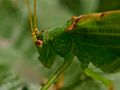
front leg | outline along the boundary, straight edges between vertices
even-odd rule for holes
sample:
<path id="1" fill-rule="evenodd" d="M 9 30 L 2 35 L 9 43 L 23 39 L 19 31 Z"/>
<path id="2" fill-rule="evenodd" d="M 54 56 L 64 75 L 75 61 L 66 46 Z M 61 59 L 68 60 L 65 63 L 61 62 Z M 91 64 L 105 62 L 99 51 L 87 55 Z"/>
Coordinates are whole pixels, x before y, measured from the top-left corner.
<path id="1" fill-rule="evenodd" d="M 95 72 L 89 68 L 87 68 L 86 70 L 85 68 L 85 73 L 89 76 L 96 80 L 98 80 L 102 82 L 102 83 L 108 87 L 108 90 L 114 90 L 114 86 L 112 81 L 107 79 L 101 75 L 96 72 Z"/>
<path id="2" fill-rule="evenodd" d="M 69 54 L 67 55 L 66 55 L 64 59 L 64 63 L 59 67 L 61 68 L 58 68 L 51 78 L 47 81 L 47 83 L 39 90 L 48 90 L 48 89 L 55 81 L 65 70 L 69 67 L 73 59 L 73 55 Z"/>

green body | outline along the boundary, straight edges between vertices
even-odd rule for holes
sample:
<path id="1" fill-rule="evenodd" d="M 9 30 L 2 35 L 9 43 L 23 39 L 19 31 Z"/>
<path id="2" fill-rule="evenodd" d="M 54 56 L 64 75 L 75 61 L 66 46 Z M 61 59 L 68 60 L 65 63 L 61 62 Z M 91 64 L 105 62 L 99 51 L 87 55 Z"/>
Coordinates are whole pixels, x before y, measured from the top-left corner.
<path id="1" fill-rule="evenodd" d="M 120 15 L 120 11 L 113 11 L 115 12 L 111 12 L 101 13 L 95 16 L 93 15 L 95 14 L 88 15 L 81 17 L 81 18 L 76 24 L 74 28 L 71 32 L 71 36 L 73 40 L 76 45 L 75 50 L 74 50 L 76 54 L 75 54 L 81 62 L 83 66 L 83 67 L 87 67 L 90 62 L 91 62 L 97 67 L 98 67 L 104 71 L 110 73 L 120 71 L 120 58 L 119 60 L 120 54 L 120 19 L 119 21 Z"/>
<path id="2" fill-rule="evenodd" d="M 37 47 L 40 54 L 40 60 L 47 68 L 51 67 L 55 59 L 54 59 L 56 55 L 58 55 L 64 58 L 69 54 L 70 54 L 77 57 L 80 61 L 83 64 L 81 64 L 84 69 L 88 67 L 89 63 L 91 62 L 97 67 L 98 67 L 104 71 L 107 72 L 111 73 L 119 71 L 120 69 L 119 64 L 120 66 L 120 58 L 119 60 L 120 54 L 120 11 L 112 11 L 110 12 L 100 13 L 84 15 L 79 17 L 72 30 L 66 30 L 67 27 L 73 24 L 72 20 L 70 20 L 62 27 L 56 28 L 43 33 L 42 32 L 42 36 L 38 37 L 40 38 L 44 41 L 43 42 L 42 48 Z"/>

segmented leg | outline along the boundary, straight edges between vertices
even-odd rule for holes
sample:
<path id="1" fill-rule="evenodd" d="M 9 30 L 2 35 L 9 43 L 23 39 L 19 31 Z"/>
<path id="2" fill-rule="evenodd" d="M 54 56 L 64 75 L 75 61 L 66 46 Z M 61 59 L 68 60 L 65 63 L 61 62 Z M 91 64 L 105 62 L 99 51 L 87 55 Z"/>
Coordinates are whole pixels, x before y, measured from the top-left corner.
<path id="1" fill-rule="evenodd" d="M 95 72 L 92 70 L 88 68 L 86 70 L 85 68 L 85 73 L 89 76 L 96 80 L 98 80 L 102 82 L 102 83 L 108 87 L 108 90 L 114 90 L 114 86 L 112 81 L 107 79 L 101 75 L 96 72 Z"/>
<path id="2" fill-rule="evenodd" d="M 66 60 L 65 58 L 63 65 L 60 65 L 62 66 L 58 69 L 56 71 L 53 75 L 47 82 L 40 90 L 48 90 L 49 87 L 54 83 L 57 78 L 59 78 L 59 76 L 61 76 L 64 71 L 69 67 L 73 59 L 74 58 L 68 57 L 70 59 Z"/>

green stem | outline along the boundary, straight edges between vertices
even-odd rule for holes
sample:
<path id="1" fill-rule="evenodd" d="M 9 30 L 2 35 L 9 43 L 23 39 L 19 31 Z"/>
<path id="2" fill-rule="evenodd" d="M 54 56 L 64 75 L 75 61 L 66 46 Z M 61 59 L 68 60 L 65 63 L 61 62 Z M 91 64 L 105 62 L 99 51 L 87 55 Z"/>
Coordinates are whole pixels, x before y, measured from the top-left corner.
<path id="1" fill-rule="evenodd" d="M 64 71 L 68 68 L 71 63 L 71 61 L 69 60 L 65 60 L 63 64 L 61 66 L 53 75 L 47 82 L 45 85 L 46 86 L 44 86 L 39 90 L 48 90 L 48 89 L 54 82 Z"/>

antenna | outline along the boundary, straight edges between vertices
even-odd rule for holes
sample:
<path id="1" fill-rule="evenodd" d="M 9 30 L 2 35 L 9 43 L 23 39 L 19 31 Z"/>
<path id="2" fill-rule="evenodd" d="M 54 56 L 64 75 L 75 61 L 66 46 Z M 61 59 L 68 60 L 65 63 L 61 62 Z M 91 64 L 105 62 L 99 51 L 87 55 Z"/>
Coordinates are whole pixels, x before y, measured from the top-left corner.
<path id="1" fill-rule="evenodd" d="M 33 25 L 32 16 L 32 12 L 31 12 L 29 0 L 26 0 L 27 7 L 28 7 L 29 19 L 30 27 L 32 33 L 33 31 Z"/>
<path id="2" fill-rule="evenodd" d="M 37 28 L 37 21 L 36 8 L 36 0 L 34 0 L 34 28 L 35 32 Z"/>

